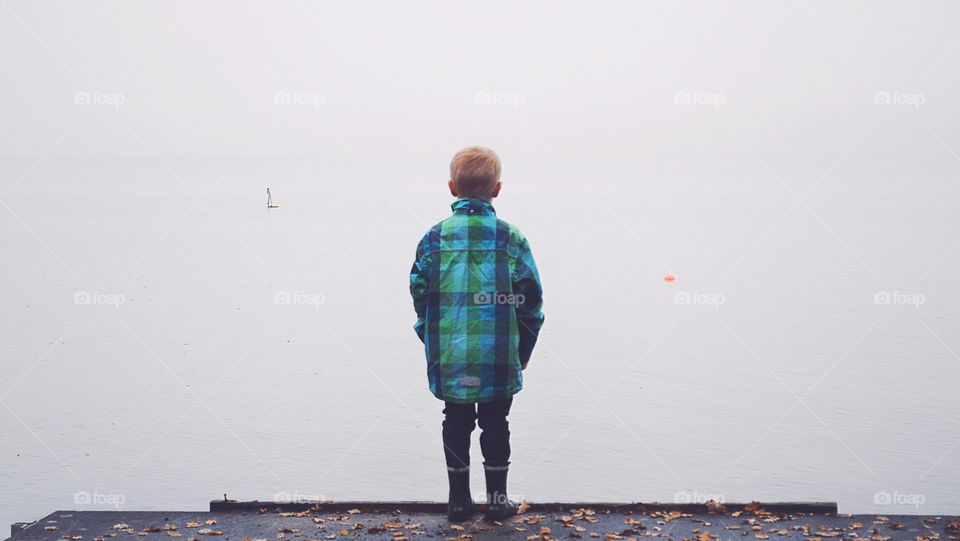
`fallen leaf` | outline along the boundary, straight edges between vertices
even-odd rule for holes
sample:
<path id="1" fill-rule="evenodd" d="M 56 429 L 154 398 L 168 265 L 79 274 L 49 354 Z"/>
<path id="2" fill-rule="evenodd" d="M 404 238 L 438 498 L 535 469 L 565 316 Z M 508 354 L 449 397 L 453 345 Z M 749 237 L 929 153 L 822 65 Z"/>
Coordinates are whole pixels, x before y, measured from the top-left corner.
<path id="1" fill-rule="evenodd" d="M 727 510 L 724 505 L 711 499 L 706 502 L 706 507 L 709 513 L 721 513 Z"/>
<path id="2" fill-rule="evenodd" d="M 222 535 L 223 533 L 224 532 L 214 529 L 208 528 L 198 529 L 197 533 L 201 535 Z"/>
<path id="3" fill-rule="evenodd" d="M 525 500 L 520 503 L 518 507 L 517 514 L 524 514 L 530 508 L 530 504 L 526 501 Z"/>
<path id="4" fill-rule="evenodd" d="M 188 521 L 190 522 L 186 522 L 185 526 L 189 528 L 192 528 L 199 527 L 199 522 L 193 521 Z M 113 527 L 116 528 L 116 526 Z"/>

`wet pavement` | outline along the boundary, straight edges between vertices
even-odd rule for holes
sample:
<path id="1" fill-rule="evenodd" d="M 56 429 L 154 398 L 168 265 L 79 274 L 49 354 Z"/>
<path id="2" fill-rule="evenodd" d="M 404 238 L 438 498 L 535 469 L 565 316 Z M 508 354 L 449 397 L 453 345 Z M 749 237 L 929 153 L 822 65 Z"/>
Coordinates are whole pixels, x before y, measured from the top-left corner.
<path id="1" fill-rule="evenodd" d="M 452 524 L 446 520 L 444 504 L 425 502 L 380 502 L 304 503 L 212 501 L 208 512 L 175 511 L 57 511 L 35 522 L 13 524 L 11 541 L 131 541 L 142 538 L 155 541 L 248 541 L 393 540 L 440 539 L 446 541 L 481 541 L 491 539 L 521 539 L 532 541 L 559 539 L 636 540 L 653 537 L 669 540 L 713 541 L 747 539 L 826 541 L 834 540 L 909 541 L 960 541 L 960 517 L 916 515 L 837 515 L 835 503 L 713 504 L 594 504 L 556 503 L 524 505 L 523 513 L 500 522 L 485 521 L 480 513 L 467 521 Z"/>

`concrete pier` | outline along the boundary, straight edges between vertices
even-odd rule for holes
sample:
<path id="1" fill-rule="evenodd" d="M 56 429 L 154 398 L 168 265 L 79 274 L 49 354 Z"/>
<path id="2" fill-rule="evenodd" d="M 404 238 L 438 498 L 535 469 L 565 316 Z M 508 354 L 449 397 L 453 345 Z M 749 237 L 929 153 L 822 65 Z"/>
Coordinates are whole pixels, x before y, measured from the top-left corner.
<path id="1" fill-rule="evenodd" d="M 478 541 L 498 539 L 520 539 L 530 541 L 548 541 L 552 539 L 598 539 L 614 541 L 648 538 L 671 540 L 712 541 L 748 539 L 823 541 L 837 540 L 876 541 L 960 541 L 960 516 L 893 515 L 838 515 L 836 504 L 827 502 L 796 502 L 733 504 L 589 503 L 535 503 L 524 506 L 523 513 L 499 523 L 485 521 L 480 513 L 460 524 L 446 521 L 444 503 L 424 502 L 322 502 L 286 503 L 251 501 L 212 500 L 208 511 L 56 511 L 34 522 L 13 524 L 10 541 L 121 541 L 145 538 L 155 541 L 246 541 L 395 540 L 437 539 L 447 541 Z"/>

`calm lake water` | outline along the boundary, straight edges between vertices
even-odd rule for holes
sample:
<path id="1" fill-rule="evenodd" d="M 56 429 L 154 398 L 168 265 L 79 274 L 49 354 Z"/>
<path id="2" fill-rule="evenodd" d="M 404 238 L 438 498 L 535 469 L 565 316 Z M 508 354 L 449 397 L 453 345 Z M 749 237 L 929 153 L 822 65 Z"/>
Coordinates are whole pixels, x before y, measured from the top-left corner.
<path id="1" fill-rule="evenodd" d="M 505 154 L 505 187 L 495 206 L 500 216 L 522 228 L 531 243 L 544 281 L 546 323 L 513 410 L 511 492 L 532 501 L 837 500 L 842 512 L 955 514 L 960 508 L 960 370 L 958 188 L 938 164 L 954 160 L 940 151 L 905 167 L 894 152 L 854 151 L 835 164 L 846 149 L 825 149 L 800 156 L 774 151 L 762 155 L 777 175 L 748 153 L 671 151 L 648 157 L 565 157 L 564 162 Z M 451 199 L 443 184 L 448 156 L 295 160 L 41 161 L 3 161 L 0 218 L 2 317 L 0 388 L 0 523 L 35 519 L 55 509 L 203 509 L 211 498 L 444 499 L 447 491 L 440 439 L 441 403 L 430 395 L 406 280 L 417 240 L 428 227 L 448 215 Z M 265 209 L 267 186 L 281 207 Z M 474 469 L 474 490 L 482 490 L 482 471 Z M 474 464 L 482 461 L 475 437 Z"/>

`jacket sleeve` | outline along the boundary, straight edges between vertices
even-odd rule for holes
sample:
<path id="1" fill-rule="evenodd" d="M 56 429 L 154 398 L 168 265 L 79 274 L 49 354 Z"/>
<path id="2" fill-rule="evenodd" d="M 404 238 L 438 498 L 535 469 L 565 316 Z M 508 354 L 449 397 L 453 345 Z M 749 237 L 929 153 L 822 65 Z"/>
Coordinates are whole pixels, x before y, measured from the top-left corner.
<path id="1" fill-rule="evenodd" d="M 516 312 L 518 322 L 519 340 L 519 359 L 522 367 L 526 366 L 531 356 L 544 320 L 544 315 L 542 311 L 542 288 L 537 268 L 528 243 L 525 238 L 521 241 L 517 259 L 514 265 L 514 274 L 512 278 L 513 292 L 517 297 Z"/>
<path id="2" fill-rule="evenodd" d="M 422 240 L 417 248 L 416 257 L 410 272 L 410 291 L 413 299 L 414 307 L 417 317 L 417 321 L 414 326 L 415 331 L 422 342 L 425 342 L 425 317 L 427 296 L 429 289 L 429 285 L 427 263 L 424 257 L 424 244 Z"/>

